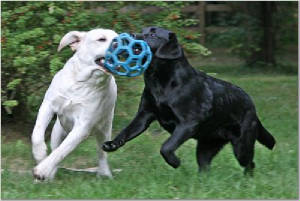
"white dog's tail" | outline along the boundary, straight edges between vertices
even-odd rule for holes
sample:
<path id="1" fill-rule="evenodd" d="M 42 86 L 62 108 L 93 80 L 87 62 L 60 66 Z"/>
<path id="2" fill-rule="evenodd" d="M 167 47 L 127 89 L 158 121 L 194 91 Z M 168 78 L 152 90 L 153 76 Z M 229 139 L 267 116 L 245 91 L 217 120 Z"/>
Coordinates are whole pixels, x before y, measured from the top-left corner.
<path id="1" fill-rule="evenodd" d="M 49 103 L 45 100 L 44 100 L 39 110 L 35 126 L 34 127 L 31 140 L 32 140 L 32 152 L 35 159 L 37 163 L 38 163 L 44 159 L 47 155 L 47 147 L 45 143 L 45 133 L 46 129 L 52 118 L 54 114 L 54 113 Z"/>

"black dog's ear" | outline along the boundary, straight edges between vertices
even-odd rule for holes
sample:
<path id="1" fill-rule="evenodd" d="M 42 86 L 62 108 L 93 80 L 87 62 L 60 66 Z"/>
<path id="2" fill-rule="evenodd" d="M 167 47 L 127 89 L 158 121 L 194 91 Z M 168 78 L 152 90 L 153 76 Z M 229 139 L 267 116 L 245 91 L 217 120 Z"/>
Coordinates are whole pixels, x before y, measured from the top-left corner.
<path id="1" fill-rule="evenodd" d="M 171 32 L 169 34 L 169 38 L 167 42 L 158 48 L 155 54 L 158 58 L 167 59 L 175 59 L 179 58 L 183 56 L 182 49 L 178 43 L 175 33 Z"/>

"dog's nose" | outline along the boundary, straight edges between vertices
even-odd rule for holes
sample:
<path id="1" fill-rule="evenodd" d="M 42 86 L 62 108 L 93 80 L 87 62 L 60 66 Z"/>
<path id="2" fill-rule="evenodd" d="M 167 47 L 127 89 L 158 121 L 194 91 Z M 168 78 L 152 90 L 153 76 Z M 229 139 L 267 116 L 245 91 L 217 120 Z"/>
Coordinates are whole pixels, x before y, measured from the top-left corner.
<path id="1" fill-rule="evenodd" d="M 144 39 L 143 34 L 139 33 L 132 33 L 131 36 L 135 39 L 140 40 Z"/>

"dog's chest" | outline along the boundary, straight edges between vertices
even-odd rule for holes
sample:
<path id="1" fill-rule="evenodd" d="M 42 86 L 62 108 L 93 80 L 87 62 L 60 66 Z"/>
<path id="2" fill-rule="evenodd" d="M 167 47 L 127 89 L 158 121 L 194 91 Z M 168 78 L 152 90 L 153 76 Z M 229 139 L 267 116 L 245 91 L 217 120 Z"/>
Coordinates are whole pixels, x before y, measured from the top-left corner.
<path id="1" fill-rule="evenodd" d="M 48 99 L 57 102 L 58 105 L 63 105 L 61 97 L 62 98 L 63 96 L 63 100 L 71 100 L 72 102 L 83 103 L 90 102 L 88 101 L 96 102 L 102 98 L 107 91 L 112 90 L 116 87 L 115 81 L 114 81 L 113 77 L 107 76 L 98 76 L 99 71 L 95 70 L 92 74 L 89 75 L 87 80 L 82 78 L 87 78 L 83 74 L 80 78 L 79 74 L 75 74 L 71 71 L 72 72 L 65 70 L 58 73 L 53 80 L 46 95 Z M 84 79 L 82 80 L 78 78 Z"/>
<path id="2" fill-rule="evenodd" d="M 162 104 L 164 103 L 157 105 L 158 109 L 156 115 L 157 119 L 161 126 L 169 132 L 172 133 L 179 121 L 171 107 L 170 107 L 166 104 Z"/>
<path id="3" fill-rule="evenodd" d="M 98 96 L 94 96 L 94 98 L 81 100 L 75 99 L 64 99 L 61 103 L 56 105 L 56 111 L 62 125 L 67 131 L 71 131 L 73 127 L 76 122 L 80 122 L 84 124 L 93 122 L 95 122 L 91 124 L 96 124 L 100 122 L 108 116 L 114 106 L 115 100 L 116 98 L 114 94 L 107 91 Z"/>
<path id="4" fill-rule="evenodd" d="M 113 108 L 116 98 L 116 85 L 115 81 L 113 77 L 105 82 L 102 82 L 98 85 L 91 85 L 86 82 L 77 82 L 71 79 L 61 79 L 65 77 L 58 75 L 53 81 L 46 94 L 45 98 L 51 102 L 52 108 L 59 118 L 63 127 L 67 130 L 71 130 L 73 126 L 76 121 L 85 122 L 97 122 L 101 120 L 100 116 L 101 117 L 106 115 L 105 112 Z"/>
<path id="5" fill-rule="evenodd" d="M 179 121 L 176 115 L 171 106 L 171 102 L 170 99 L 167 98 L 167 96 L 162 95 L 163 91 L 153 91 L 152 94 L 152 105 L 156 107 L 154 108 L 156 119 L 157 119 L 161 126 L 169 132 L 172 133 L 175 128 L 176 124 L 178 124 Z"/>

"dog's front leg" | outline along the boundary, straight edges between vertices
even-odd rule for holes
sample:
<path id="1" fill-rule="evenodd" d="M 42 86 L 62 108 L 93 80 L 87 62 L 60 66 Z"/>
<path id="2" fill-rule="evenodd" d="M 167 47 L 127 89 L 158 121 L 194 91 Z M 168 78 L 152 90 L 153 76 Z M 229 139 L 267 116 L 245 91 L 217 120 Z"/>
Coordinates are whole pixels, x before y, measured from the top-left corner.
<path id="1" fill-rule="evenodd" d="M 47 157 L 47 147 L 45 143 L 45 132 L 48 125 L 53 117 L 54 113 L 54 112 L 51 107 L 51 103 L 46 100 L 44 100 L 40 107 L 35 125 L 33 131 L 31 138 L 32 144 L 32 151 L 35 161 L 36 159 L 37 164 L 41 162 L 43 159 Z"/>
<path id="2" fill-rule="evenodd" d="M 139 112 L 131 123 L 123 130 L 121 132 L 113 141 L 108 141 L 104 143 L 102 147 L 104 151 L 110 152 L 116 150 L 122 146 L 127 142 L 141 134 L 142 132 L 148 128 L 150 124 L 154 119 L 154 115 L 149 113 L 141 112 Z"/>
<path id="3" fill-rule="evenodd" d="M 88 137 L 90 130 L 87 126 L 78 126 L 73 128 L 73 129 L 68 135 L 62 143 L 46 158 L 33 169 L 33 174 L 36 179 L 41 180 L 54 179 L 50 177 L 55 175 L 50 173 L 52 173 L 52 172 L 59 163 L 70 153 L 76 148 L 78 144 Z"/>
<path id="4" fill-rule="evenodd" d="M 103 142 L 110 140 L 111 140 L 112 126 L 114 112 L 114 108 L 113 107 L 111 111 L 106 117 L 106 121 L 105 121 L 99 125 L 98 126 L 98 130 L 96 134 L 97 143 L 98 145 L 98 149 L 99 159 L 97 176 L 105 176 L 111 178 L 112 178 L 112 176 L 107 159 L 107 154 L 102 148 Z"/>
<path id="5" fill-rule="evenodd" d="M 176 149 L 195 134 L 195 128 L 197 124 L 189 123 L 185 123 L 187 124 L 182 124 L 177 126 L 172 134 L 165 142 L 162 146 L 160 151 L 162 156 L 168 164 L 174 168 L 176 168 L 180 166 L 180 160 L 175 154 Z"/>
<path id="6" fill-rule="evenodd" d="M 108 141 L 104 143 L 102 147 L 104 151 L 110 152 L 116 150 L 127 142 L 141 134 L 142 132 L 148 128 L 151 123 L 155 120 L 155 116 L 153 112 L 152 113 L 153 107 L 150 103 L 145 97 L 145 90 L 141 100 L 138 111 L 135 117 L 131 123 L 124 129 L 121 132 L 113 141 Z"/>
<path id="7" fill-rule="evenodd" d="M 65 136 L 66 138 L 67 134 L 63 127 L 61 126 L 59 118 L 57 116 L 57 118 L 51 133 L 51 144 L 50 142 L 51 150 L 53 151 L 58 147 L 64 138 Z M 54 178 L 55 175 L 57 171 L 58 167 L 55 167 L 52 172 L 50 176 L 50 178 Z"/>

